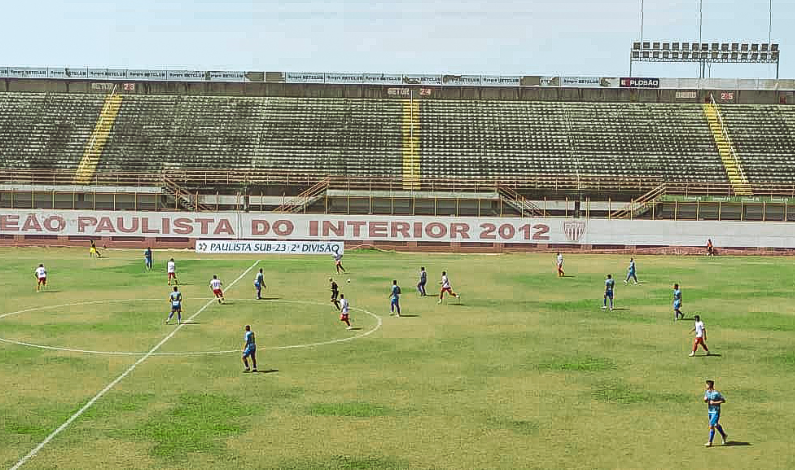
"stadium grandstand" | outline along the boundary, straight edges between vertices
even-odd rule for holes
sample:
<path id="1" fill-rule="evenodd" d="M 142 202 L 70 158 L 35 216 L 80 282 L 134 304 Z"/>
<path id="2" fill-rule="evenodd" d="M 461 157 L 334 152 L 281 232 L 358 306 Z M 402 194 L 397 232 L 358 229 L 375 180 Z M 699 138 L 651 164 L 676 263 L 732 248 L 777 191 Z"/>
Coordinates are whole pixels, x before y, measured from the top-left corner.
<path id="1" fill-rule="evenodd" d="M 204 72 L 133 76 L 132 71 L 106 72 L 94 79 L 79 69 L 64 73 L 0 68 L 0 207 L 11 208 L 170 211 L 246 211 L 357 214 L 492 216 L 576 216 L 619 218 L 722 220 L 795 220 L 786 198 L 795 196 L 795 110 L 792 106 L 794 85 L 787 80 L 759 80 L 749 84 L 731 80 L 601 79 L 595 83 L 563 77 L 379 76 L 368 82 L 367 76 L 246 72 Z"/>

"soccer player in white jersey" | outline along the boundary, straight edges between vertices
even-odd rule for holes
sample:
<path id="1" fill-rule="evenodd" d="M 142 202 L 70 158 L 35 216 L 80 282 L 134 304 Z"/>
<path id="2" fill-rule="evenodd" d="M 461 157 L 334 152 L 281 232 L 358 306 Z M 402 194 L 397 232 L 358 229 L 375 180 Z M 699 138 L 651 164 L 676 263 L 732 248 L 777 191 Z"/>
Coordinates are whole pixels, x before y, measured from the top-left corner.
<path id="1" fill-rule="evenodd" d="M 42 263 L 35 270 L 35 276 L 37 280 L 37 285 L 36 290 L 37 292 L 41 290 L 46 287 L 47 275 L 46 269 Z"/>
<path id="2" fill-rule="evenodd" d="M 341 253 L 337 252 L 336 251 L 333 255 L 335 262 L 335 266 L 337 274 L 340 274 L 340 270 L 342 273 L 346 273 L 346 272 L 345 268 L 341 265 L 341 260 L 343 256 Z"/>
<path id="3" fill-rule="evenodd" d="M 564 261 L 563 256 L 560 252 L 558 252 L 556 258 L 557 271 L 558 277 L 564 277 L 565 275 L 563 269 L 563 265 Z"/>
<path id="4" fill-rule="evenodd" d="M 439 299 L 437 303 L 442 303 L 444 296 L 445 292 L 449 293 L 450 295 L 460 299 L 460 294 L 453 293 L 449 279 L 447 276 L 446 271 L 442 271 L 442 277 L 440 282 L 441 288 Z"/>
<path id="5" fill-rule="evenodd" d="M 175 262 L 173 258 L 170 258 L 167 264 L 168 285 L 170 286 L 173 278 L 173 280 L 175 285 L 178 285 L 178 283 L 176 275 L 176 269 Z"/>
<path id="6" fill-rule="evenodd" d="M 350 305 L 348 301 L 343 294 L 341 294 L 339 303 L 340 305 L 340 321 L 344 322 L 347 326 L 346 330 L 350 330 L 354 327 L 351 326 L 349 317 Z"/>
<path id="7" fill-rule="evenodd" d="M 223 283 L 217 278 L 217 275 L 213 275 L 213 277 L 210 283 L 210 287 L 213 293 L 217 299 L 219 303 L 223 303 L 225 299 L 221 288 Z"/>
<path id="8" fill-rule="evenodd" d="M 695 354 L 699 345 L 706 351 L 706 355 L 709 356 L 710 354 L 709 350 L 706 344 L 706 329 L 704 324 L 701 320 L 699 315 L 695 315 L 694 318 L 695 322 L 694 327 L 690 332 L 695 332 L 695 339 L 694 339 L 692 351 L 689 355 L 690 357 L 695 356 Z"/>

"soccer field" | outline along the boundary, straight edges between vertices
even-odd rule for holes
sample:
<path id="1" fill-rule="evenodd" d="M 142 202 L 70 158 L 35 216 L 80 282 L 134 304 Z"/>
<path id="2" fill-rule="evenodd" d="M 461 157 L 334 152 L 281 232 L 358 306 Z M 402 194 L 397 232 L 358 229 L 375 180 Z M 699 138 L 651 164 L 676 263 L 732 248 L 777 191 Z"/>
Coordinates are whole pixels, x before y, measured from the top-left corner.
<path id="1" fill-rule="evenodd" d="M 726 257 L 637 257 L 639 285 L 623 286 L 629 256 L 566 255 L 566 278 L 555 277 L 554 255 L 444 255 L 349 252 L 342 261 L 350 274 L 336 276 L 332 257 L 201 257 L 189 252 L 155 252 L 155 270 L 145 273 L 142 251 L 107 251 L 105 259 L 89 259 L 87 249 L 0 249 L 6 267 L 0 316 L 0 465 L 8 469 L 30 454 L 22 468 L 450 468 L 795 468 L 795 451 L 791 443 L 795 414 L 795 307 L 792 289 L 795 268 L 790 258 Z M 701 401 L 707 377 L 726 398 L 721 419 L 733 445 L 703 448 L 708 436 L 706 405 Z M 164 325 L 169 309 L 165 262 L 174 256 L 189 324 Z M 353 306 L 353 330 L 347 331 L 329 300 L 328 277 L 334 277 Z M 246 324 L 257 333 L 259 374 L 244 374 L 240 354 Z M 694 313 L 705 321 L 712 356 L 689 357 Z M 615 312 L 601 310 L 604 276 L 609 273 L 618 279 Z M 443 269 L 462 298 L 437 305 L 438 281 Z M 403 318 L 389 317 L 389 289 L 393 278 L 402 286 Z M 686 320 L 674 323 L 671 302 L 673 282 L 682 285 Z M 213 303 L 208 283 L 214 273 L 225 283 L 227 304 Z M 266 300 L 254 301 L 253 277 L 260 267 L 265 270 Z M 428 298 L 417 297 L 415 287 L 420 265 L 429 270 Z M 33 272 L 40 262 L 47 266 L 49 287 L 37 294 Z"/>

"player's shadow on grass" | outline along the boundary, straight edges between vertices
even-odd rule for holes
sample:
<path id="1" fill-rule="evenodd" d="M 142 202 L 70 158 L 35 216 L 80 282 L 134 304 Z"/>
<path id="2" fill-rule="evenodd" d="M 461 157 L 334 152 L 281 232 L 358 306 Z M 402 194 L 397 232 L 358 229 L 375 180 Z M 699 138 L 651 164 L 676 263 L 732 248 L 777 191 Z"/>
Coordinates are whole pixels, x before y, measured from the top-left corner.
<path id="1" fill-rule="evenodd" d="M 571 275 L 564 275 L 559 277 L 566 278 L 574 278 L 577 276 Z"/>
<path id="2" fill-rule="evenodd" d="M 364 328 L 358 327 L 353 327 L 348 331 L 359 331 L 363 329 Z"/>
<path id="3" fill-rule="evenodd" d="M 748 442 L 744 441 L 730 441 L 721 447 L 746 446 L 752 446 L 752 444 Z"/>
<path id="4" fill-rule="evenodd" d="M 189 321 L 185 321 L 181 323 L 184 325 L 199 325 L 203 323 L 197 321 L 191 320 Z"/>
<path id="5" fill-rule="evenodd" d="M 269 301 L 277 300 L 281 300 L 281 297 L 273 296 L 269 297 L 263 297 L 259 299 L 254 299 L 256 300 Z"/>
<path id="6" fill-rule="evenodd" d="M 405 314 L 401 314 L 400 317 L 403 318 L 414 318 L 419 317 L 419 315 Z"/>
<path id="7" fill-rule="evenodd" d="M 711 353 L 709 354 L 698 354 L 693 357 L 697 357 L 702 358 L 715 357 L 722 357 L 722 355 L 717 353 Z"/>
<path id="8" fill-rule="evenodd" d="M 259 370 L 255 373 L 259 374 L 263 374 L 276 373 L 280 371 L 277 369 L 267 369 L 265 370 Z"/>
<path id="9" fill-rule="evenodd" d="M 48 289 L 39 291 L 37 292 L 41 293 L 59 293 L 62 291 L 59 289 Z"/>
<path id="10" fill-rule="evenodd" d="M 615 307 L 614 306 L 613 311 L 628 311 L 631 310 L 627 307 Z"/>

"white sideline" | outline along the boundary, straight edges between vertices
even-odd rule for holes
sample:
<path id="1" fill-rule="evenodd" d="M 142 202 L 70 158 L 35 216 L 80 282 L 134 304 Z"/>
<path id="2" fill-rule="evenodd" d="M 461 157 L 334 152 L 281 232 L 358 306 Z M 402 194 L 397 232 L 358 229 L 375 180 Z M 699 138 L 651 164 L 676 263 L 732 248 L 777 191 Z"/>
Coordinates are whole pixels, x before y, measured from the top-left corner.
<path id="1" fill-rule="evenodd" d="M 61 425 L 50 434 L 39 444 L 13 466 L 10 470 L 17 470 L 34 457 L 53 439 L 90 408 L 97 401 L 134 370 L 138 366 L 151 356 L 178 332 L 186 323 L 191 321 L 215 302 L 215 299 L 211 299 L 195 313 L 183 323 L 179 325 L 148 352 L 133 364 L 92 398 L 87 403 L 71 416 Z M 260 262 L 256 261 L 228 286 L 227 290 L 231 289 L 235 284 L 245 276 Z"/>

